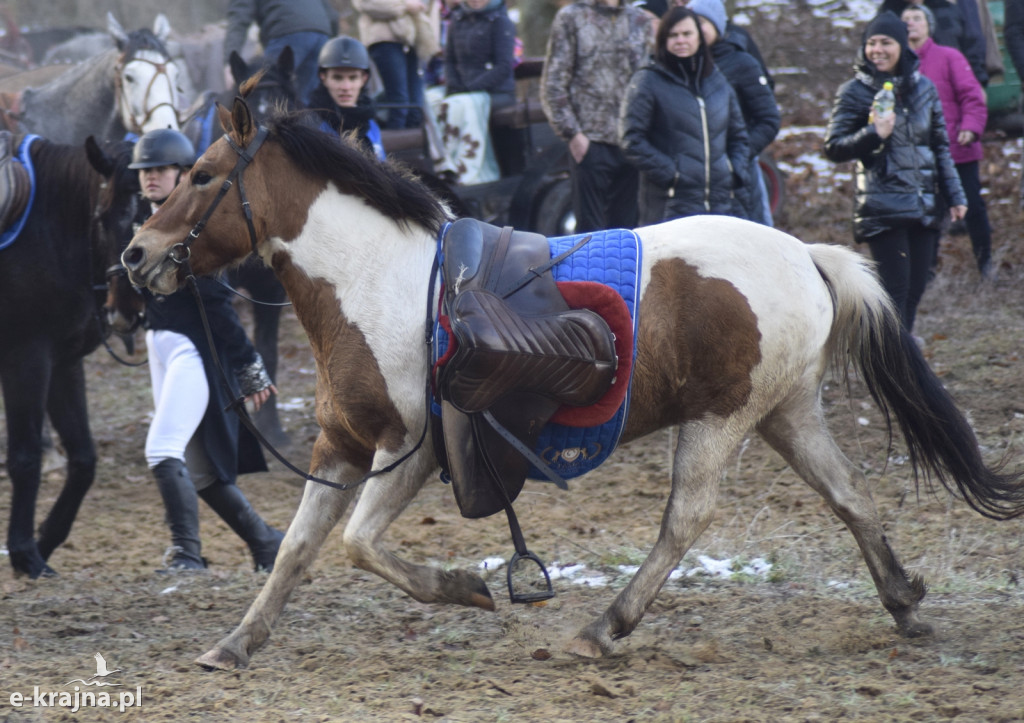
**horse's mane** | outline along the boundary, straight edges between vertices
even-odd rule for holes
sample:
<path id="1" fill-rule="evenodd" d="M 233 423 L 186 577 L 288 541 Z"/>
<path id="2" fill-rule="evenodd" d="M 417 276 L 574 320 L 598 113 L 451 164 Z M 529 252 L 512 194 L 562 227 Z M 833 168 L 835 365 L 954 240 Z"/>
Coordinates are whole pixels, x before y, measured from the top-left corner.
<path id="1" fill-rule="evenodd" d="M 451 219 L 446 206 L 404 167 L 391 161 L 382 163 L 344 137 L 340 143 L 336 136 L 325 133 L 315 126 L 311 116 L 303 113 L 276 114 L 265 122 L 272 137 L 276 138 L 289 157 L 306 173 L 333 182 L 345 194 L 361 197 L 370 206 L 401 225 L 419 225 L 436 234 L 444 222 Z"/>

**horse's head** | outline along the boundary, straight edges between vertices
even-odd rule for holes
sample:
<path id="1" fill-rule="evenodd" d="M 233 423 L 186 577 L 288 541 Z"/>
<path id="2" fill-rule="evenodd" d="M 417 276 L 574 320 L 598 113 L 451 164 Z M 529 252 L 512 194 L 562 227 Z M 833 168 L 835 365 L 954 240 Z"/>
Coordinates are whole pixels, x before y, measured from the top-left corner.
<path id="1" fill-rule="evenodd" d="M 246 99 L 257 120 L 265 119 L 275 110 L 295 110 L 300 106 L 295 69 L 294 54 L 290 46 L 286 46 L 274 62 L 264 62 L 258 61 L 248 64 L 234 50 L 228 60 L 239 94 Z"/>
<path id="2" fill-rule="evenodd" d="M 113 16 L 108 13 L 108 30 L 116 41 L 120 56 L 116 69 L 116 84 L 119 110 L 124 127 L 139 135 L 152 130 L 166 128 L 179 129 L 178 109 L 180 105 L 179 76 L 180 70 L 165 46 L 165 41 L 170 33 L 170 26 L 163 14 L 159 15 L 153 31 L 143 28 L 127 34 Z"/>
<path id="3" fill-rule="evenodd" d="M 220 122 L 229 132 L 210 146 L 159 209 L 140 229 L 122 255 L 122 261 L 133 283 L 163 294 L 173 293 L 184 283 L 188 268 L 197 275 L 207 274 L 243 261 L 267 231 L 267 219 L 259 211 L 273 207 L 272 189 L 279 183 L 287 189 L 288 180 L 282 177 L 280 168 L 273 179 L 267 178 L 266 159 L 277 152 L 270 144 L 260 152 L 267 131 L 260 131 L 246 101 L 237 98 L 230 113 L 219 106 Z M 253 233 L 246 221 L 246 212 L 252 213 Z"/>
<path id="4" fill-rule="evenodd" d="M 132 237 L 133 229 L 132 225 L 139 196 L 138 174 L 127 168 L 131 159 L 132 143 L 116 142 L 99 145 L 91 135 L 85 143 L 86 155 L 91 165 L 103 178 L 95 203 L 93 215 L 94 233 L 99 237 L 93 247 L 100 250 L 105 268 L 108 288 L 104 309 L 106 321 L 113 330 L 122 333 L 131 333 L 138 325 L 144 305 L 142 297 L 130 284 L 118 257 Z"/>
<path id="5" fill-rule="evenodd" d="M 220 107 L 220 122 L 229 131 L 203 154 L 157 212 L 142 226 L 121 258 L 134 283 L 164 294 L 175 292 L 187 278 L 187 265 L 199 276 L 242 262 L 253 250 L 277 268 L 280 253 L 289 254 L 290 244 L 306 232 L 316 235 L 335 232 L 347 235 L 353 243 L 366 243 L 362 230 L 372 223 L 377 230 L 364 232 L 381 236 L 383 227 L 430 241 L 450 215 L 447 207 L 404 168 L 380 161 L 351 140 L 324 133 L 301 113 L 276 114 L 261 128 L 245 98 L 236 98 L 230 113 Z"/>

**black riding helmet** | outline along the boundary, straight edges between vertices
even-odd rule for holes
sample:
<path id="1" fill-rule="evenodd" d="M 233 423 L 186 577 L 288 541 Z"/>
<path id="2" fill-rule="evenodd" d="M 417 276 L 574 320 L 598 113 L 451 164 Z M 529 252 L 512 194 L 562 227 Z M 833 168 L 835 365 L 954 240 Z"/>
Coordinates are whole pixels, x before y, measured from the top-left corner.
<path id="1" fill-rule="evenodd" d="M 369 71 L 370 67 L 370 59 L 366 47 L 357 39 L 347 36 L 339 36 L 328 41 L 322 47 L 318 57 L 318 65 L 321 70 L 331 68 L 354 68 Z"/>
<path id="2" fill-rule="evenodd" d="M 192 166 L 195 160 L 195 152 L 191 141 L 179 131 L 171 129 L 157 129 L 144 134 L 134 146 L 132 156 L 132 162 L 127 168 L 134 169 L 143 169 L 164 166 L 177 166 L 184 169 Z"/>

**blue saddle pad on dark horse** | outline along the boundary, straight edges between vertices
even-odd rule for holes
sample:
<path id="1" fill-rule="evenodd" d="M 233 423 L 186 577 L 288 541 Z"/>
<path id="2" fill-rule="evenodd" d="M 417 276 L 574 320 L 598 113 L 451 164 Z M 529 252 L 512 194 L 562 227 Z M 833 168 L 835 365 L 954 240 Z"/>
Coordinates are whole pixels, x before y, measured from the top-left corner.
<path id="1" fill-rule="evenodd" d="M 27 173 L 30 185 L 29 197 L 24 210 L 15 222 L 0 234 L 0 250 L 7 248 L 18 238 L 33 208 L 36 186 L 35 174 L 30 152 L 32 143 L 41 138 L 37 135 L 28 134 L 23 137 L 17 150 L 17 154 L 10 156 L 9 162 L 21 164 Z"/>
<path id="2" fill-rule="evenodd" d="M 554 472 L 565 479 L 577 477 L 598 467 L 614 450 L 621 436 L 628 412 L 633 363 L 635 359 L 638 322 L 637 306 L 642 270 L 642 247 L 640 239 L 632 230 L 613 229 L 604 231 L 548 239 L 552 258 L 570 249 L 586 237 L 591 236 L 590 240 L 551 269 L 555 282 L 595 282 L 611 288 L 620 296 L 629 313 L 632 332 L 632 348 L 626 392 L 611 418 L 601 424 L 590 426 L 577 426 L 551 421 L 543 429 L 534 451 Z M 448 351 L 450 336 L 439 319 L 434 326 L 432 363 L 435 367 Z M 535 467 L 531 467 L 527 478 L 543 480 L 548 477 Z M 430 408 L 436 420 L 440 420 L 441 406 L 435 398 Z M 441 253 L 440 239 L 445 235 L 446 227 L 439 236 L 438 254 Z"/>

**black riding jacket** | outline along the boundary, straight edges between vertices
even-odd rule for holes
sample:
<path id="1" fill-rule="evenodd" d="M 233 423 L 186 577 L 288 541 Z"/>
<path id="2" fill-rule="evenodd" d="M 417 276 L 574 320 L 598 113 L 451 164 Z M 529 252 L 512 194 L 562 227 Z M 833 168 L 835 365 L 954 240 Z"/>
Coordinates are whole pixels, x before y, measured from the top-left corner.
<path id="1" fill-rule="evenodd" d="M 896 77 L 879 73 L 865 57 L 862 49 L 858 56 L 855 77 L 839 87 L 825 136 L 824 153 L 833 162 L 857 161 L 853 226 L 855 241 L 862 242 L 886 230 L 919 223 L 929 228 L 938 228 L 949 207 L 967 204 L 951 155 L 940 99 L 933 83 L 919 72 L 916 56 L 908 63 L 906 73 Z M 896 124 L 891 136 L 883 141 L 868 120 L 875 94 L 887 80 L 893 81 L 896 98 Z"/>

